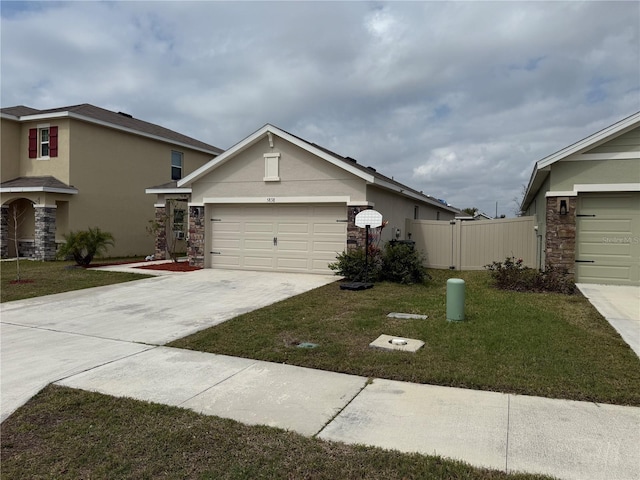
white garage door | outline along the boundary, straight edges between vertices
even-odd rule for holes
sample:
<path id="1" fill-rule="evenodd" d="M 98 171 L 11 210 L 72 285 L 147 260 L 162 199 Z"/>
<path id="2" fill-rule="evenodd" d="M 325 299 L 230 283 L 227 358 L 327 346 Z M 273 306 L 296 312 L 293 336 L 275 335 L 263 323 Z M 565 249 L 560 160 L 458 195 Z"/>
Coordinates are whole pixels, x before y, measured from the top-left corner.
<path id="1" fill-rule="evenodd" d="M 624 285 L 640 285 L 640 193 L 621 194 L 615 195 L 579 195 L 578 200 L 576 235 L 576 278 L 578 282 Z"/>
<path id="2" fill-rule="evenodd" d="M 211 222 L 208 239 L 210 260 L 209 265 L 214 268 L 220 268 L 317 273 L 332 273 L 327 264 L 334 262 L 337 254 L 346 249 L 346 205 L 294 205 L 209 205 L 208 216 Z"/>

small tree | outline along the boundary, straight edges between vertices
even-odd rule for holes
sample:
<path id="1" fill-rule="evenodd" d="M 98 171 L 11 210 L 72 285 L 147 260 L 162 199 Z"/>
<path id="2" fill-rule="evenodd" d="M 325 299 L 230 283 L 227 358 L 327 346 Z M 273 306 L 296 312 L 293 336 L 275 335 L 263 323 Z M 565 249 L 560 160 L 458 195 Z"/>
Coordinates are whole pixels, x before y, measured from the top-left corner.
<path id="1" fill-rule="evenodd" d="M 95 228 L 90 228 L 86 231 L 70 232 L 64 236 L 66 243 L 61 246 L 58 255 L 64 258 L 72 257 L 76 263 L 81 266 L 88 266 L 95 256 L 106 252 L 108 247 L 116 244 L 112 233 L 104 232 L 97 227 Z"/>
<path id="2" fill-rule="evenodd" d="M 13 203 L 11 207 L 11 218 L 13 225 L 13 236 L 14 246 L 16 254 L 16 281 L 20 281 L 21 279 L 20 261 L 18 235 L 18 230 L 20 226 L 24 221 L 23 217 L 25 212 L 19 212 L 17 203 Z"/>

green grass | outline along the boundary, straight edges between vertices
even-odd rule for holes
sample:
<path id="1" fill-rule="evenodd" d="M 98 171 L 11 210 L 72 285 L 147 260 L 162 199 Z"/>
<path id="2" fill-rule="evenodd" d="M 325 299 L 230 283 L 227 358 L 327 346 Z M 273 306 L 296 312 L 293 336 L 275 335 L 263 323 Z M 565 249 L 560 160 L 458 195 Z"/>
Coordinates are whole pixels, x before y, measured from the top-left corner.
<path id="1" fill-rule="evenodd" d="M 506 474 L 499 471 L 475 468 L 463 463 L 435 457 L 323 441 L 268 427 L 248 426 L 229 420 L 201 415 L 179 408 L 112 397 L 50 385 L 2 424 L 1 462 L 3 479 L 44 478 L 116 478 L 149 479 L 161 478 L 270 479 L 432 479 L 527 480 L 550 478 L 525 474 Z"/>
<path id="2" fill-rule="evenodd" d="M 386 283 L 376 284 L 374 289 L 357 292 L 340 290 L 337 284 L 332 284 L 238 317 L 220 325 L 173 342 L 171 346 L 387 379 L 558 398 L 640 406 L 640 360 L 601 315 L 580 295 L 518 293 L 493 289 L 487 272 L 465 272 L 431 271 L 433 278 L 426 286 L 408 286 Z M 466 281 L 466 322 L 446 322 L 446 279 L 455 276 Z M 382 333 L 424 340 L 427 345 L 416 353 L 392 352 L 370 349 L 369 344 Z M 403 320 L 386 318 L 389 312 L 427 314 L 429 320 Z M 296 348 L 299 342 L 311 342 L 321 345 L 315 349 Z"/>
<path id="3" fill-rule="evenodd" d="M 150 277 L 147 275 L 113 272 L 98 271 L 76 267 L 74 262 L 65 262 L 61 261 L 51 262 L 33 261 L 25 259 L 20 259 L 20 279 L 29 283 L 12 283 L 17 277 L 17 266 L 15 261 L 0 261 L 0 302 L 5 302 L 76 290 L 125 282 Z M 93 263 L 111 262 L 116 263 L 124 259 L 111 259 L 107 260 L 97 260 Z M 131 261 L 136 259 L 125 259 Z"/>

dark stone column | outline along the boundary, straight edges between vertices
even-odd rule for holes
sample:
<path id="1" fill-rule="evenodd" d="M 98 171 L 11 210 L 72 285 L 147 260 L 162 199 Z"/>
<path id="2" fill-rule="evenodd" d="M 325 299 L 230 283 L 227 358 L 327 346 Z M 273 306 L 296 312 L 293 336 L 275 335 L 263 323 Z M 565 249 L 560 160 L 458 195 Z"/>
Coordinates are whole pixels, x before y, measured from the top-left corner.
<path id="1" fill-rule="evenodd" d="M 155 208 L 155 221 L 157 226 L 161 226 L 156 231 L 156 235 L 154 245 L 154 256 L 155 260 L 162 260 L 166 259 L 167 248 L 166 231 L 166 214 L 167 210 L 166 205 L 161 207 L 157 206 Z"/>
<path id="2" fill-rule="evenodd" d="M 43 260 L 47 261 L 56 259 L 56 243 L 55 239 L 56 229 L 56 206 L 34 205 L 35 216 L 34 252 L 33 257 L 38 260 Z"/>
<path id="3" fill-rule="evenodd" d="M 205 230 L 204 206 L 189 206 L 189 213 L 188 229 L 187 252 L 190 266 L 204 267 Z"/>
<path id="4" fill-rule="evenodd" d="M 348 219 L 347 230 L 347 250 L 350 251 L 365 247 L 366 241 L 366 229 L 355 226 L 355 218 L 357 214 L 364 210 L 373 208 L 369 206 L 347 206 Z"/>
<path id="5" fill-rule="evenodd" d="M 548 197 L 546 200 L 546 239 L 545 243 L 546 259 L 546 265 L 565 270 L 572 276 L 575 274 L 576 232 L 576 219 L 577 197 L 562 197 L 562 200 L 566 200 L 566 205 L 567 209 L 566 214 L 560 214 L 560 197 Z"/>
<path id="6" fill-rule="evenodd" d="M 0 258 L 8 258 L 9 246 L 9 205 L 1 205 L 0 231 Z"/>

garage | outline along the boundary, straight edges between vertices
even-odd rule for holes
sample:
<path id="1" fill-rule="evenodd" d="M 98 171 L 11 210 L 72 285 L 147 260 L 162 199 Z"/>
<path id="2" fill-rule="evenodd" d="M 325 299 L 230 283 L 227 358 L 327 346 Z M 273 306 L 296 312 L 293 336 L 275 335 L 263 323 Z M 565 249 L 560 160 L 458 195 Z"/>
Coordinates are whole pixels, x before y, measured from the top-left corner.
<path id="1" fill-rule="evenodd" d="M 328 268 L 328 264 L 336 260 L 336 255 L 346 249 L 347 227 L 346 205 L 285 204 L 281 205 L 248 204 L 250 205 L 207 205 L 207 217 L 210 221 L 208 236 L 208 267 L 233 269 L 262 270 L 315 273 L 333 273 Z"/>
<path id="2" fill-rule="evenodd" d="M 640 285 L 640 193 L 636 192 L 610 194 L 582 194 L 578 196 L 576 220 L 576 278 L 577 282 L 625 285 Z"/>

